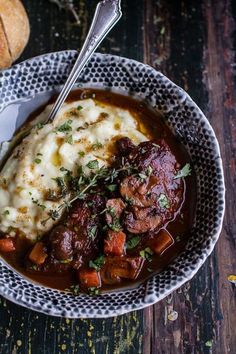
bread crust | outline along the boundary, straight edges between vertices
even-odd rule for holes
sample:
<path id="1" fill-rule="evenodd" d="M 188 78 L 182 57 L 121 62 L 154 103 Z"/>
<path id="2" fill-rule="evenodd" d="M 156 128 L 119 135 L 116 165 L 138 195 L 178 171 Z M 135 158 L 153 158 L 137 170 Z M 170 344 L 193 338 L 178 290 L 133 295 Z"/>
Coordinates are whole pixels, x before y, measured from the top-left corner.
<path id="1" fill-rule="evenodd" d="M 0 17 L 7 42 L 9 51 L 11 56 L 11 62 L 15 61 L 20 55 L 24 49 L 28 41 L 30 32 L 29 21 L 25 10 L 20 0 L 0 0 Z"/>
<path id="2" fill-rule="evenodd" d="M 9 51 L 8 44 L 5 34 L 3 26 L 1 20 L 0 21 L 0 68 L 6 68 L 10 66 L 12 62 L 12 59 Z"/>

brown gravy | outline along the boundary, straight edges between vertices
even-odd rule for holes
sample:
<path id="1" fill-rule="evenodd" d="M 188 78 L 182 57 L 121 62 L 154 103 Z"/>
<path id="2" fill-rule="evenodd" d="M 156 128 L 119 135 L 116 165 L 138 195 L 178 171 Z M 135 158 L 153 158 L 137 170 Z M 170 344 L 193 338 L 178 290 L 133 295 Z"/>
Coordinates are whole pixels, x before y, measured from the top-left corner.
<path id="1" fill-rule="evenodd" d="M 144 133 L 150 139 L 163 138 L 170 147 L 172 152 L 183 167 L 190 159 L 187 152 L 165 123 L 161 114 L 149 108 L 144 102 L 138 101 L 130 97 L 111 92 L 92 89 L 79 90 L 72 91 L 67 100 L 68 102 L 80 99 L 90 98 L 91 97 L 100 102 L 129 110 L 134 115 L 138 122 L 140 131 Z M 178 255 L 184 250 L 194 218 L 196 199 L 196 178 L 193 170 L 191 176 L 185 179 L 186 187 L 185 198 L 180 212 L 173 221 L 169 222 L 166 228 L 174 238 L 175 242 L 162 256 L 154 256 L 148 267 L 149 271 L 144 266 L 136 281 L 123 281 L 121 287 L 128 286 L 133 286 L 135 283 L 148 278 L 153 273 L 160 272 Z M 60 274 L 52 273 L 54 274 L 26 271 L 22 261 L 32 245 L 28 240 L 18 238 L 16 242 L 16 251 L 9 253 L 5 253 L 1 255 L 9 264 L 19 272 L 34 281 L 49 287 L 62 290 L 78 283 L 73 272 Z M 35 113 L 28 118 L 32 121 L 45 107 L 45 105 L 36 110 Z M 119 286 L 107 286 L 102 289 L 116 288 Z M 55 101 L 54 97 L 49 103 Z"/>

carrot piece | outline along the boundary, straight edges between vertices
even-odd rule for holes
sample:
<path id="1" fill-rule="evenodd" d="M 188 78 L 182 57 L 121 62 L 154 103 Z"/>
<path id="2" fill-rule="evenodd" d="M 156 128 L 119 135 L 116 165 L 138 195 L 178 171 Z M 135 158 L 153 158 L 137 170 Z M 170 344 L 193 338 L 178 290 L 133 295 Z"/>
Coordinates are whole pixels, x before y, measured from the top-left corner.
<path id="1" fill-rule="evenodd" d="M 156 236 L 156 238 L 152 241 L 151 246 L 152 249 L 156 254 L 161 255 L 174 243 L 174 239 L 173 238 L 167 230 L 162 229 L 159 232 Z"/>
<path id="2" fill-rule="evenodd" d="M 3 252 L 10 252 L 15 251 L 15 247 L 13 239 L 9 238 L 4 238 L 6 239 L 1 239 L 0 242 L 0 251 Z"/>
<path id="3" fill-rule="evenodd" d="M 116 284 L 120 282 L 121 278 L 130 279 L 136 279 L 138 275 L 142 268 L 143 264 L 144 261 L 142 257 L 131 257 L 123 256 L 121 257 L 117 256 L 113 256 L 111 257 L 106 257 L 106 260 L 104 265 L 101 270 L 101 277 L 104 284 Z"/>
<path id="4" fill-rule="evenodd" d="M 122 278 L 131 279 L 135 279 L 140 271 L 143 264 L 143 260 L 142 257 L 123 257 L 119 259 L 117 256 L 117 263 L 114 262 L 113 266 L 111 266 L 111 270 L 113 274 Z"/>
<path id="5" fill-rule="evenodd" d="M 107 255 L 121 256 L 124 252 L 124 248 L 126 240 L 126 235 L 121 231 L 115 231 L 109 230 L 107 239 L 104 240 L 104 253 Z"/>
<path id="6" fill-rule="evenodd" d="M 78 274 L 79 280 L 82 286 L 86 287 L 87 288 L 94 287 L 98 288 L 101 287 L 101 282 L 100 273 L 98 272 L 94 269 L 83 269 L 78 272 Z"/>
<path id="7" fill-rule="evenodd" d="M 29 260 L 37 265 L 42 265 L 45 261 L 48 255 L 47 254 L 45 251 L 45 247 L 43 243 L 44 242 L 37 242 L 34 246 L 29 255 Z"/>

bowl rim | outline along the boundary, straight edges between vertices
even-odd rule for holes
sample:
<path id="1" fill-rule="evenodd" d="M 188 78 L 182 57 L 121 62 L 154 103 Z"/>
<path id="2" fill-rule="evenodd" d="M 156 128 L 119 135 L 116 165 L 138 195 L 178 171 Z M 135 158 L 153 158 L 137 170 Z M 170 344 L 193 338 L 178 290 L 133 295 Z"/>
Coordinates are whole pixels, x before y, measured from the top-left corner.
<path id="1" fill-rule="evenodd" d="M 160 75 L 174 87 L 185 96 L 189 103 L 197 109 L 211 134 L 214 140 L 215 149 L 218 156 L 218 166 L 220 170 L 221 182 L 221 191 L 220 193 L 223 211 L 217 230 L 215 232 L 210 244 L 204 249 L 205 251 L 198 260 L 197 264 L 194 265 L 194 269 L 192 269 L 190 274 L 183 273 L 183 279 L 177 281 L 176 285 L 171 286 L 170 290 L 167 290 L 162 294 L 147 295 L 143 301 L 136 305 L 132 305 L 132 308 L 126 308 L 122 306 L 117 310 L 107 315 L 96 313 L 95 315 L 71 316 L 65 316 L 60 313 L 51 313 L 48 309 L 40 308 L 32 304 L 28 305 L 26 301 L 18 297 L 15 297 L 10 294 L 5 293 L 0 286 L 0 295 L 9 300 L 28 309 L 34 310 L 45 314 L 57 317 L 78 318 L 101 318 L 112 317 L 133 311 L 143 309 L 158 302 L 180 287 L 188 281 L 191 280 L 201 267 L 212 252 L 220 235 L 222 228 L 225 210 L 225 186 L 223 166 L 219 143 L 212 127 L 210 123 L 200 108 L 191 98 L 188 93 L 159 71 L 149 65 L 143 63 L 136 60 L 115 55 L 95 53 L 94 56 L 99 56 L 103 58 L 114 58 L 121 61 L 122 60 L 134 63 L 137 65 L 142 65 Z M 32 62 L 45 58 L 53 54 L 57 56 L 64 55 L 70 53 L 75 56 L 78 52 L 74 50 L 62 50 L 64 51 L 53 52 L 40 55 L 23 61 L 8 69 L 3 70 L 2 73 L 7 72 L 11 73 L 12 70 L 19 70 L 25 63 Z M 28 281 L 35 287 L 41 287 L 51 289 L 47 287 L 39 284 L 28 278 L 16 270 L 0 257 L 0 264 L 2 263 L 10 269 L 14 274 L 16 273 Z M 117 293 L 125 291 L 126 290 L 118 289 Z M 10 105 L 14 103 L 15 102 L 11 102 Z"/>

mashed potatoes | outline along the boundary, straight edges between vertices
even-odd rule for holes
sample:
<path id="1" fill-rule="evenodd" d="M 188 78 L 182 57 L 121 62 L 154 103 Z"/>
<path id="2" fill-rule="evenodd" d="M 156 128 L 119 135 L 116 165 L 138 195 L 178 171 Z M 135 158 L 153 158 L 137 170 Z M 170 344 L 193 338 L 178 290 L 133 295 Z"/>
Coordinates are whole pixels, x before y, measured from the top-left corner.
<path id="1" fill-rule="evenodd" d="M 36 120 L 37 125 L 15 150 L 0 173 L 0 230 L 13 235 L 18 231 L 33 240 L 47 231 L 53 226 L 54 220 L 49 220 L 46 224 L 42 223 L 48 216 L 49 211 L 60 206 L 61 200 L 52 201 L 47 198 L 48 193 L 57 192 L 58 188 L 55 178 L 64 176 L 64 172 L 60 170 L 63 167 L 73 172 L 80 166 L 83 166 L 85 173 L 89 172 L 87 165 L 90 161 L 97 159 L 100 167 L 109 164 L 114 151 L 114 141 L 123 136 L 131 138 L 133 142 L 137 144 L 148 139 L 138 129 L 138 123 L 129 111 L 112 106 L 102 104 L 92 99 L 87 99 L 64 104 L 53 123 L 44 125 L 40 123 L 50 111 L 49 105 Z"/>

